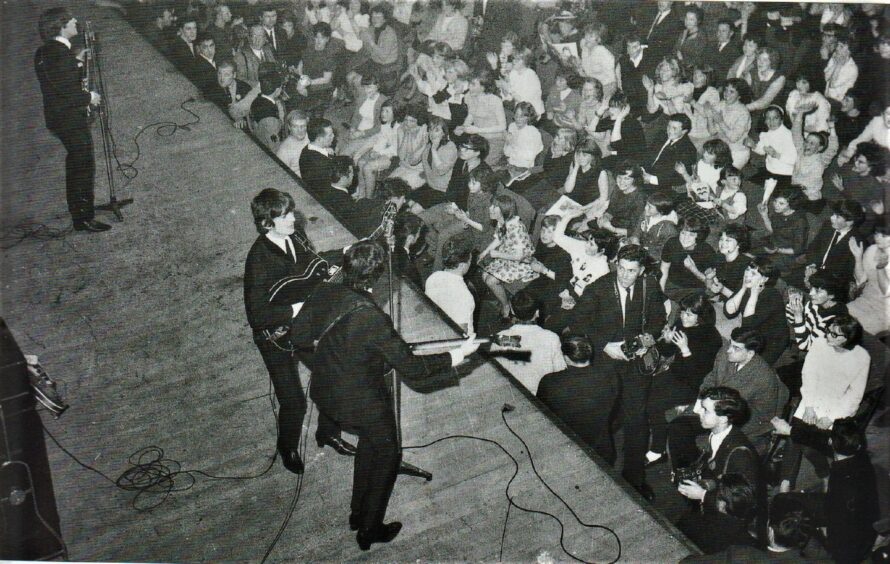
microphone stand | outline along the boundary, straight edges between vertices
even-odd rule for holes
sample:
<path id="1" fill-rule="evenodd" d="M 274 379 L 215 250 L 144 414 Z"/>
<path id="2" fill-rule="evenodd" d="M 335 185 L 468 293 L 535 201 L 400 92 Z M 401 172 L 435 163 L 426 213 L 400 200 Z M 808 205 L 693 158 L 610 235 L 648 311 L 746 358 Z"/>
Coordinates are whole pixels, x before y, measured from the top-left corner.
<path id="1" fill-rule="evenodd" d="M 386 238 L 389 251 L 387 258 L 388 266 L 387 270 L 389 290 L 389 313 L 396 331 L 400 331 L 401 295 L 401 289 L 396 290 L 392 259 L 395 248 L 395 240 L 391 233 L 391 223 Z M 394 404 L 394 409 L 397 428 L 397 438 L 400 450 L 402 442 L 401 421 L 401 385 L 396 369 L 391 369 L 388 378 L 389 385 Z M 398 470 L 398 474 L 423 478 L 427 481 L 432 481 L 432 473 L 402 460 Z M 398 316 L 396 310 L 395 301 L 397 296 L 399 300 Z"/>
<path id="2" fill-rule="evenodd" d="M 85 45 L 88 50 L 87 69 L 87 75 L 95 77 L 95 89 L 102 97 L 102 101 L 95 110 L 99 118 L 107 181 L 109 188 L 109 203 L 96 206 L 98 210 L 111 211 L 119 222 L 123 221 L 121 208 L 134 202 L 132 198 L 125 199 L 119 201 L 116 196 L 115 185 L 112 163 L 114 157 L 113 140 L 110 130 L 107 97 L 104 81 L 101 70 L 99 41 L 92 29 L 91 24 L 88 20 L 85 24 L 85 31 L 84 35 Z"/>

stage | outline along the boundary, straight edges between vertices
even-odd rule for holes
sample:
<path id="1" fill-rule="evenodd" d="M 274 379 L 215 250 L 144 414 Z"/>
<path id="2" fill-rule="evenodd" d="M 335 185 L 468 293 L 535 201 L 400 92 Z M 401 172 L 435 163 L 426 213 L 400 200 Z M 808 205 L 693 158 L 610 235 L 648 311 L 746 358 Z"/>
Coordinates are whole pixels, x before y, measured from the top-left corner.
<path id="1" fill-rule="evenodd" d="M 68 451 L 114 480 L 131 465 L 127 458 L 141 448 L 155 445 L 186 470 L 200 470 L 218 476 L 260 475 L 274 451 L 275 433 L 268 377 L 245 320 L 242 290 L 244 258 L 256 235 L 249 209 L 250 199 L 263 187 L 289 191 L 308 220 L 307 231 L 321 249 L 337 249 L 354 240 L 353 235 L 214 105 L 197 99 L 197 90 L 133 30 L 116 11 L 84 3 L 69 3 L 79 21 L 91 20 L 103 44 L 103 69 L 119 162 L 132 163 L 138 152 L 133 138 L 151 123 L 171 122 L 188 127 L 151 128 L 139 136 L 138 175 L 128 180 L 116 172 L 119 198 L 133 198 L 121 224 L 102 214 L 115 227 L 107 234 L 55 233 L 43 230 L 19 241 L 16 228 L 36 223 L 58 231 L 70 228 L 64 200 L 64 150 L 45 128 L 32 58 L 39 43 L 35 21 L 47 4 L 33 1 L 4 4 L 2 23 L 4 53 L 2 199 L 2 314 L 26 354 L 38 355 L 51 376 L 61 382 L 70 408 L 58 421 L 43 413 L 44 425 Z M 361 553 L 347 524 L 353 460 L 315 446 L 312 414 L 300 500 L 269 559 L 305 561 L 334 560 L 406 561 L 424 560 L 531 561 L 546 553 L 558 562 L 572 560 L 560 546 L 560 524 L 550 517 L 508 509 L 506 487 L 514 472 L 513 461 L 494 444 L 469 439 L 448 439 L 428 448 L 406 451 L 405 459 L 434 473 L 432 482 L 401 476 L 386 515 L 405 524 L 396 541 Z M 623 561 L 677 561 L 696 549 L 603 463 L 557 426 L 499 366 L 490 363 L 477 366 L 456 387 L 422 395 L 402 387 L 403 444 L 419 446 L 456 433 L 498 441 L 520 464 L 508 494 L 518 505 L 556 515 L 564 525 L 564 546 L 583 561 L 612 561 L 619 555 L 616 540 L 608 531 L 584 527 L 534 474 L 529 456 L 546 483 L 563 497 L 584 523 L 610 527 L 620 537 Z M 298 480 L 278 463 L 256 479 L 212 480 L 198 475 L 192 488 L 164 495 L 126 492 L 77 464 L 46 438 L 64 536 L 72 560 L 137 561 L 260 560 L 288 513 Z M 400 320 L 408 342 L 457 335 L 423 296 L 403 284 Z M 99 131 L 93 130 L 97 148 L 97 203 L 108 200 Z M 503 416 L 528 444 L 528 451 L 503 423 L 502 406 L 507 402 L 516 408 Z M 179 475 L 175 486 L 187 485 L 188 477 Z"/>

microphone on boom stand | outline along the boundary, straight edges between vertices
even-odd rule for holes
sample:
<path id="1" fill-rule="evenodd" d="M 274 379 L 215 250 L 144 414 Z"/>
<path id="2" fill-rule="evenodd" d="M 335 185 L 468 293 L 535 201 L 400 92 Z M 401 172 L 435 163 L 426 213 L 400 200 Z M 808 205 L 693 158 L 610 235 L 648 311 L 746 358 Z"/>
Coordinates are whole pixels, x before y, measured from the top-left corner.
<path id="1" fill-rule="evenodd" d="M 393 262 L 392 258 L 395 250 L 395 238 L 393 233 L 394 217 L 384 221 L 385 238 L 388 246 L 388 259 L 389 313 L 397 332 L 400 328 L 400 316 L 396 316 L 395 303 L 397 292 L 394 283 Z M 390 373 L 389 385 L 394 401 L 394 407 L 397 426 L 397 436 L 401 450 L 401 387 L 397 373 L 394 368 Z M 432 481 L 432 473 L 402 460 L 398 470 L 398 474 L 422 478 L 426 481 Z"/>
<path id="2" fill-rule="evenodd" d="M 85 66 L 85 85 L 88 91 L 95 91 L 99 93 L 102 101 L 95 109 L 90 108 L 88 112 L 91 119 L 95 113 L 99 119 L 106 173 L 109 190 L 109 203 L 95 207 L 100 210 L 111 211 L 119 222 L 123 221 L 121 208 L 132 203 L 132 198 L 118 200 L 116 196 L 115 182 L 112 164 L 114 157 L 114 144 L 109 124 L 108 99 L 101 68 L 100 57 L 101 53 L 100 43 L 90 21 L 85 21 L 83 35 L 86 49 Z"/>

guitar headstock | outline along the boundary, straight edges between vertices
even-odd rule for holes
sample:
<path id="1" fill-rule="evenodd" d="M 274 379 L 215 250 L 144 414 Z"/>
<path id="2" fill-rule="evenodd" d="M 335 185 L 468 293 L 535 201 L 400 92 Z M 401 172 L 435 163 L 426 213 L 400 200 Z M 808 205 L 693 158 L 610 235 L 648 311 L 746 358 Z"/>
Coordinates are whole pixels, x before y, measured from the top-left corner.
<path id="1" fill-rule="evenodd" d="M 492 344 L 495 344 L 501 347 L 519 349 L 521 345 L 521 335 L 501 335 L 499 334 L 492 336 L 491 340 Z"/>

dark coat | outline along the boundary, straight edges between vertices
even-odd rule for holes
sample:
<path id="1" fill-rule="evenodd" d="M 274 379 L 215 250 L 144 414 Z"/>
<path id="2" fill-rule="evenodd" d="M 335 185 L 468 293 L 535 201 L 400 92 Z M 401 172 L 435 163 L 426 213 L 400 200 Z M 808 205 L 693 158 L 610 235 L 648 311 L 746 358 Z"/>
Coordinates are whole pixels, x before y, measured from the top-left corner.
<path id="1" fill-rule="evenodd" d="M 190 78 L 193 76 L 194 68 L 196 61 L 197 48 L 194 45 L 194 51 L 188 47 L 188 44 L 178 35 L 173 38 L 167 53 L 169 58 L 181 73 Z"/>
<path id="2" fill-rule="evenodd" d="M 47 128 L 53 131 L 68 128 L 74 121 L 78 125 L 86 126 L 86 111 L 91 99 L 90 93 L 84 90 L 77 59 L 69 48 L 57 40 L 52 39 L 48 41 L 35 52 L 35 68 L 43 96 L 44 111 Z"/>
<path id="3" fill-rule="evenodd" d="M 643 168 L 649 173 L 655 175 L 658 179 L 658 185 L 660 189 L 664 189 L 685 184 L 685 180 L 674 168 L 676 163 L 683 162 L 690 171 L 697 160 L 697 150 L 693 144 L 685 134 L 681 139 L 662 149 L 667 140 L 666 136 L 660 137 L 657 142 L 650 145 L 648 157 L 643 160 Z"/>

